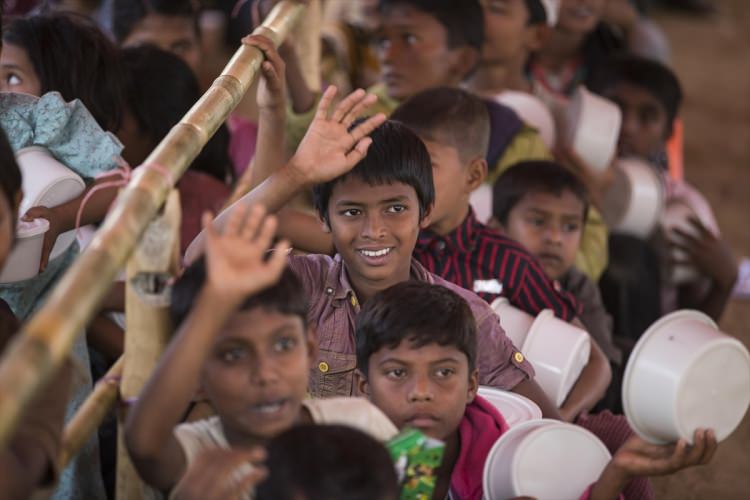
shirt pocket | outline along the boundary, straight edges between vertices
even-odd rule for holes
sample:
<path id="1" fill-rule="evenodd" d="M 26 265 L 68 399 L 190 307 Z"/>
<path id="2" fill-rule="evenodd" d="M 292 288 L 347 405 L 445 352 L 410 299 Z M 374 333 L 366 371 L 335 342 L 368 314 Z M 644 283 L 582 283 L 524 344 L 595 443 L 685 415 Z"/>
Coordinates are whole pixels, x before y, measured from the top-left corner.
<path id="1" fill-rule="evenodd" d="M 320 398 L 342 396 L 350 396 L 355 393 L 354 380 L 355 371 L 357 364 L 356 355 L 352 354 L 337 353 L 331 351 L 321 350 L 317 362 L 311 369 L 310 386 L 310 392 L 313 397 Z"/>

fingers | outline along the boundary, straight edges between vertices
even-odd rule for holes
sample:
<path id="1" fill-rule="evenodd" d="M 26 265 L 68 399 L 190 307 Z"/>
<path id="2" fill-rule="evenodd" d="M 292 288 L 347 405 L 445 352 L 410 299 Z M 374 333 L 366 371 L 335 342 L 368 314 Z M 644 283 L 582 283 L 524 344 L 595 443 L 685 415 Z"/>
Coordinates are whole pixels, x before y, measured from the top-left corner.
<path id="1" fill-rule="evenodd" d="M 377 102 L 377 96 L 373 94 L 367 94 L 349 111 L 344 116 L 341 120 L 341 123 L 348 129 L 356 119 L 364 114 L 365 110 Z"/>
<path id="2" fill-rule="evenodd" d="M 708 464 L 713 458 L 718 448 L 718 444 L 717 439 L 715 433 L 712 429 L 705 430 L 705 436 L 706 444 L 703 455 L 700 460 L 699 464 L 704 465 Z"/>
<path id="3" fill-rule="evenodd" d="M 240 237 L 245 240 L 251 240 L 255 239 L 265 224 L 265 219 L 266 211 L 264 206 L 260 205 L 253 205 L 247 208 L 247 216 L 243 225 L 235 232 L 229 234 L 241 236 Z"/>
<path id="4" fill-rule="evenodd" d="M 318 105 L 317 110 L 315 115 L 315 119 L 326 120 L 328 117 L 328 111 L 335 96 L 337 92 L 337 88 L 332 85 L 327 87 L 322 96 Z"/>
<path id="5" fill-rule="evenodd" d="M 46 268 L 48 263 L 51 251 L 57 238 L 57 234 L 52 235 L 49 230 L 45 235 L 43 241 L 42 250 L 40 260 L 39 273 L 43 272 Z"/>
<path id="6" fill-rule="evenodd" d="M 26 222 L 30 222 L 36 219 L 40 218 L 44 218 L 49 220 L 49 208 L 45 207 L 32 207 L 25 213 L 21 219 Z"/>
<path id="7" fill-rule="evenodd" d="M 361 139 L 365 138 L 367 136 L 376 128 L 386 121 L 386 116 L 382 113 L 378 113 L 359 124 L 349 132 L 355 144 L 359 143 Z"/>
<path id="8" fill-rule="evenodd" d="M 355 165 L 365 157 L 370 145 L 372 144 L 372 138 L 366 137 L 356 143 L 353 149 L 346 154 L 346 158 L 347 164 L 351 165 Z"/>
<path id="9" fill-rule="evenodd" d="M 357 89 L 346 97 L 336 106 L 331 115 L 330 119 L 336 122 L 341 122 L 348 112 L 357 106 L 357 104 L 365 98 L 367 94 L 363 89 Z"/>

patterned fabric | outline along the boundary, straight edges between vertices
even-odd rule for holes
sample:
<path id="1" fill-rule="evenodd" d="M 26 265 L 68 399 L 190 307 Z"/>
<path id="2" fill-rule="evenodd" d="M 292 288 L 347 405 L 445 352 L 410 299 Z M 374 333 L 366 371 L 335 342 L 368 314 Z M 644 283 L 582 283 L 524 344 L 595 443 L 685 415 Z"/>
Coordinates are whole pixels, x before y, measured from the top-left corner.
<path id="1" fill-rule="evenodd" d="M 360 309 L 359 301 L 349 281 L 343 261 L 339 255 L 334 258 L 324 255 L 290 256 L 288 265 L 299 277 L 311 301 L 308 317 L 309 324 L 316 329 L 319 345 L 319 358 L 311 370 L 310 393 L 315 397 L 346 396 L 356 394 L 353 374 L 357 364 L 354 337 L 356 316 Z M 416 261 L 412 260 L 411 279 L 443 286 L 452 290 L 466 300 L 475 316 L 478 329 L 478 366 L 480 383 L 507 390 L 534 376 L 533 368 L 505 334 L 497 316 L 485 301 L 473 293 L 430 273 Z"/>
<path id="2" fill-rule="evenodd" d="M 477 221 L 471 209 L 462 224 L 445 237 L 428 230 L 421 231 L 413 255 L 428 271 L 477 294 L 489 303 L 503 295 L 515 306 L 535 316 L 544 309 L 552 309 L 557 316 L 569 322 L 578 314 L 578 305 L 570 293 L 556 291 L 552 283 L 534 257 L 518 243 Z M 493 290 L 486 284 L 496 280 L 499 286 Z"/>

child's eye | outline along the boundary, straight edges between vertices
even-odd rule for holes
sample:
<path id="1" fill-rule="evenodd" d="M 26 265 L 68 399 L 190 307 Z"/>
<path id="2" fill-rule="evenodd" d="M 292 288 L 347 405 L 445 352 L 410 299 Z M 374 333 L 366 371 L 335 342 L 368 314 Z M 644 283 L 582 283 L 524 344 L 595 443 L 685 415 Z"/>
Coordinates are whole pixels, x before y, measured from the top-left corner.
<path id="1" fill-rule="evenodd" d="M 505 13 L 508 9 L 508 4 L 507 0 L 490 0 L 486 2 L 489 9 L 492 13 Z"/>
<path id="2" fill-rule="evenodd" d="M 360 215 L 361 215 L 362 211 L 358 209 L 352 208 L 351 209 L 347 209 L 340 212 L 341 215 L 345 217 L 354 217 Z"/>
<path id="3" fill-rule="evenodd" d="M 246 349 L 239 347 L 232 348 L 221 351 L 220 356 L 223 361 L 227 363 L 234 363 L 238 361 L 244 357 L 246 353 Z"/>
<path id="4" fill-rule="evenodd" d="M 390 41 L 387 37 L 383 36 L 377 36 L 374 40 L 375 46 L 379 49 L 383 50 L 387 50 L 390 46 L 391 45 Z"/>
<path id="5" fill-rule="evenodd" d="M 567 233 L 577 232 L 580 228 L 579 224 L 575 223 L 565 223 L 567 224 L 563 224 L 563 231 Z"/>
<path id="6" fill-rule="evenodd" d="M 396 379 L 400 379 L 404 377 L 406 374 L 406 370 L 402 368 L 397 368 L 395 369 L 389 370 L 386 372 L 386 376 L 390 378 Z"/>
<path id="7" fill-rule="evenodd" d="M 455 370 L 451 368 L 442 368 L 437 370 L 436 374 L 438 378 L 445 378 L 449 377 L 455 373 Z"/>
<path id="8" fill-rule="evenodd" d="M 414 35 L 410 33 L 404 33 L 402 36 L 403 41 L 408 45 L 413 45 L 418 42 L 418 38 Z"/>
<path id="9" fill-rule="evenodd" d="M 396 204 L 398 205 L 392 205 L 388 207 L 387 211 L 390 213 L 401 213 L 405 211 L 406 211 L 407 207 L 404 205 Z"/>
<path id="10" fill-rule="evenodd" d="M 284 337 L 277 340 L 274 345 L 274 350 L 277 352 L 287 352 L 293 349 L 296 345 L 296 340 L 290 337 Z"/>
<path id="11" fill-rule="evenodd" d="M 13 86 L 21 85 L 23 83 L 20 77 L 17 75 L 13 73 L 9 73 L 6 78 L 6 81 L 8 85 Z"/>
<path id="12" fill-rule="evenodd" d="M 193 42 L 185 40 L 187 41 L 180 41 L 175 43 L 171 45 L 171 49 L 174 53 L 179 54 L 184 54 L 190 51 L 193 47 Z"/>
<path id="13" fill-rule="evenodd" d="M 544 226 L 545 222 L 546 221 L 542 218 L 538 217 L 532 217 L 528 219 L 528 223 L 532 225 L 537 227 L 541 227 Z"/>

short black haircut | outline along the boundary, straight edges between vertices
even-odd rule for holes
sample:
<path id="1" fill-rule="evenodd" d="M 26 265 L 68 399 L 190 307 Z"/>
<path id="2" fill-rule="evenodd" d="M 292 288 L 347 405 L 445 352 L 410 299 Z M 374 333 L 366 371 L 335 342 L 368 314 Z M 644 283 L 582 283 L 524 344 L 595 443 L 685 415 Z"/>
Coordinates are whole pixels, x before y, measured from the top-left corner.
<path id="1" fill-rule="evenodd" d="M 511 211 L 526 195 L 533 193 L 548 193 L 559 196 L 566 191 L 570 192 L 584 204 L 583 215 L 585 222 L 589 204 L 587 191 L 581 180 L 570 170 L 552 161 L 527 161 L 516 164 L 505 171 L 496 181 L 493 187 L 493 215 L 501 224 L 506 225 Z"/>
<path id="2" fill-rule="evenodd" d="M 255 499 L 262 500 L 395 500 L 400 496 L 394 465 L 386 448 L 372 437 L 354 428 L 340 425 L 302 425 L 295 426 L 272 439 L 268 446 L 268 457 L 265 464 L 270 474 L 256 489 Z"/>
<path id="3" fill-rule="evenodd" d="M 421 91 L 407 100 L 398 107 L 389 118 L 395 121 L 400 121 L 424 139 L 447 144 L 457 149 L 462 159 L 466 161 L 478 156 L 485 157 L 489 146 L 490 134 L 490 118 L 485 102 L 479 97 L 459 88 L 439 87 Z"/>
<path id="4" fill-rule="evenodd" d="M 369 359 L 375 353 L 384 348 L 396 348 L 401 342 L 408 341 L 416 348 L 431 344 L 455 347 L 467 356 L 470 374 L 476 366 L 477 337 L 477 326 L 472 310 L 464 299 L 449 289 L 442 286 L 412 280 L 399 283 L 379 292 L 366 302 L 356 319 L 356 351 L 358 368 L 366 376 L 368 372 Z"/>
<path id="5" fill-rule="evenodd" d="M 14 152 L 3 129 L 0 127 L 0 193 L 5 197 L 9 207 L 13 210 L 16 197 L 22 188 L 22 175 L 15 158 Z"/>
<path id="6" fill-rule="evenodd" d="M 68 13 L 54 13 L 15 18 L 4 27 L 3 42 L 21 47 L 25 50 L 39 80 L 42 94 L 52 91 L 58 91 L 66 101 L 79 99 L 103 129 L 114 132 L 119 129 L 124 113 L 123 73 L 119 49 L 92 21 L 82 16 Z"/>
<path id="7" fill-rule="evenodd" d="M 188 65 L 180 57 L 151 45 L 147 44 L 122 49 L 122 58 L 126 79 L 125 89 L 128 107 L 138 126 L 139 132 L 149 138 L 153 149 L 183 117 L 200 98 L 202 94 L 198 80 Z M 222 124 L 217 130 L 189 167 L 192 170 L 203 172 L 223 182 L 234 179 L 234 172 L 228 152 L 230 137 L 226 125 Z"/>
<path id="8" fill-rule="evenodd" d="M 401 5 L 406 5 L 434 17 L 446 29 L 448 48 L 454 48 L 469 46 L 480 52 L 484 41 L 484 17 L 482 8 L 478 0 L 379 0 L 378 9 L 381 14 L 387 12 L 390 8 Z"/>
<path id="9" fill-rule="evenodd" d="M 307 326 L 308 298 L 299 279 L 292 270 L 286 268 L 276 284 L 256 294 L 247 297 L 237 310 L 248 311 L 257 307 L 261 307 L 268 311 L 276 312 L 281 314 L 301 317 L 303 325 Z M 202 256 L 188 267 L 175 283 L 171 292 L 170 316 L 175 327 L 181 324 L 188 315 L 206 280 L 206 271 L 205 258 Z"/>
<path id="10" fill-rule="evenodd" d="M 548 15 L 546 9 L 541 0 L 524 0 L 527 9 L 529 14 L 529 18 L 527 24 L 529 25 L 546 24 L 548 19 Z"/>
<path id="11" fill-rule="evenodd" d="M 165 16 L 184 17 L 193 21 L 195 32 L 199 34 L 198 16 L 199 12 L 193 0 L 114 0 L 112 8 L 112 27 L 114 36 L 118 43 L 122 43 L 131 33 L 137 24 L 150 14 L 156 14 Z"/>
<path id="12" fill-rule="evenodd" d="M 313 189 L 315 207 L 323 220 L 328 221 L 328 205 L 335 185 L 350 177 L 355 177 L 372 186 L 397 183 L 407 184 L 415 189 L 420 205 L 420 219 L 432 205 L 435 197 L 431 161 L 425 146 L 418 136 L 403 124 L 388 120 L 370 134 L 372 141 L 366 155 L 350 172 L 331 181 L 317 185 Z"/>
<path id="13" fill-rule="evenodd" d="M 592 91 L 604 95 L 619 83 L 625 83 L 644 89 L 654 96 L 665 108 L 668 120 L 668 129 L 665 134 L 671 134 L 673 125 L 683 99 L 683 92 L 677 76 L 666 66 L 656 61 L 631 54 L 623 54 L 611 58 L 597 68 L 592 76 L 589 86 Z"/>

